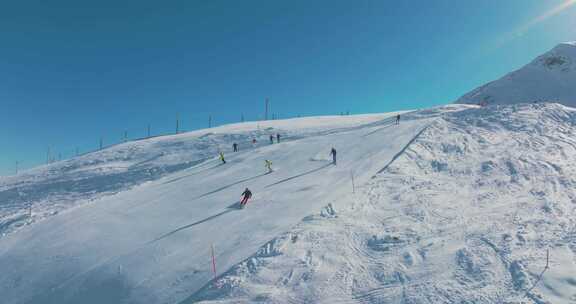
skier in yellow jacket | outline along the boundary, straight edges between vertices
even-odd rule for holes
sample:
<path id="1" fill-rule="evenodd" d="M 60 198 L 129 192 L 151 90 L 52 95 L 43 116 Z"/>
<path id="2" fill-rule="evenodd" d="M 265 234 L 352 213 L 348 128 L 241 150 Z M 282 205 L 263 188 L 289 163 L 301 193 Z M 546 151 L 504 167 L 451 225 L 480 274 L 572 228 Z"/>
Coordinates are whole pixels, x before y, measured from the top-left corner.
<path id="1" fill-rule="evenodd" d="M 225 160 L 223 152 L 219 152 L 219 159 L 223 162 L 221 163 L 226 164 L 226 160 Z"/>
<path id="2" fill-rule="evenodd" d="M 265 160 L 265 166 L 268 170 L 268 173 L 271 173 L 273 171 L 272 168 L 272 162 L 269 160 Z"/>

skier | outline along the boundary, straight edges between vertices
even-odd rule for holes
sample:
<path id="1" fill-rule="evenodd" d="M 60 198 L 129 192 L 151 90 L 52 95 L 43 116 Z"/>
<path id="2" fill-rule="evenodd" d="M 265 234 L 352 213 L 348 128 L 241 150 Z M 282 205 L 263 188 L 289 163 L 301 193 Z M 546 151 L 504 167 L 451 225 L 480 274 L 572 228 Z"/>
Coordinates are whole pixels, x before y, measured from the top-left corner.
<path id="1" fill-rule="evenodd" d="M 272 167 L 272 163 L 271 161 L 266 159 L 265 162 L 265 166 L 268 170 L 268 173 L 271 173 L 273 171 L 271 165 Z"/>
<path id="2" fill-rule="evenodd" d="M 399 113 L 396 117 L 396 125 L 399 125 L 400 121 L 400 115 Z"/>
<path id="3" fill-rule="evenodd" d="M 270 142 L 270 144 L 273 144 L 274 142 L 274 136 L 272 135 L 269 136 Z"/>
<path id="4" fill-rule="evenodd" d="M 252 196 L 252 193 L 247 187 L 244 192 L 242 194 L 242 198 L 240 202 L 241 207 L 244 207 L 248 201 Z"/>
<path id="5" fill-rule="evenodd" d="M 255 138 L 253 138 L 252 141 L 252 145 L 255 146 L 257 142 Z"/>
<path id="6" fill-rule="evenodd" d="M 238 152 L 238 144 L 237 143 L 233 143 L 233 150 L 234 152 Z"/>
<path id="7" fill-rule="evenodd" d="M 333 160 L 332 162 L 335 166 L 336 164 L 336 157 L 337 153 L 335 148 L 332 148 L 330 154 L 331 155 Z"/>
<path id="8" fill-rule="evenodd" d="M 219 157 L 223 164 L 226 164 L 226 160 L 225 160 L 223 152 L 220 152 L 219 155 Z"/>
<path id="9" fill-rule="evenodd" d="M 280 137 L 281 137 L 279 133 L 278 132 L 276 136 L 277 139 L 277 143 L 280 143 Z"/>

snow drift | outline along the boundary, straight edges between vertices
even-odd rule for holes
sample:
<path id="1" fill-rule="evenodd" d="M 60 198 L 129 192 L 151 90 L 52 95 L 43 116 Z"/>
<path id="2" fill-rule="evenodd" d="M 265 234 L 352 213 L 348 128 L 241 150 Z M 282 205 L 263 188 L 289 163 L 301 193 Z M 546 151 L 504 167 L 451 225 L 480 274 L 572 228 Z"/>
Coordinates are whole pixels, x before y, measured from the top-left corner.
<path id="1" fill-rule="evenodd" d="M 502 78 L 482 86 L 459 98 L 456 103 L 487 105 L 502 104 L 552 102 L 559 103 L 569 106 L 576 107 L 576 42 L 569 42 L 560 44 L 548 52 L 540 56 L 530 63 L 518 70 L 508 74 Z"/>

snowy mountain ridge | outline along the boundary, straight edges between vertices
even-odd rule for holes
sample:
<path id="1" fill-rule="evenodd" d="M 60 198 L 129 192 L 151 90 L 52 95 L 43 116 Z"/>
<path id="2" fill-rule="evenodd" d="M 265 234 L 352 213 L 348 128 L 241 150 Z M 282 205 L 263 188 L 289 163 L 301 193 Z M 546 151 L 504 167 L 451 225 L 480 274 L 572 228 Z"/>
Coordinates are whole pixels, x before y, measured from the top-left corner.
<path id="1" fill-rule="evenodd" d="M 466 94 L 458 99 L 455 103 L 487 105 L 500 104 L 555 102 L 574 107 L 576 106 L 576 42 L 566 42 L 558 45 L 548 52 L 538 57 L 530 63 L 516 71 L 510 73 L 499 79 L 486 84 Z"/>

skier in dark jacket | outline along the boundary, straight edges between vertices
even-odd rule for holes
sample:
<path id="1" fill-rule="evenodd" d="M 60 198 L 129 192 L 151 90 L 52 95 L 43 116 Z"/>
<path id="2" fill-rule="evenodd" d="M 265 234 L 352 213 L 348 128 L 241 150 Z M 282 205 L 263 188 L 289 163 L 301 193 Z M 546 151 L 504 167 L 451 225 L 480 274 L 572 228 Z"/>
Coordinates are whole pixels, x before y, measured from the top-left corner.
<path id="1" fill-rule="evenodd" d="M 233 150 L 234 152 L 238 152 L 238 144 L 237 143 L 233 143 Z"/>
<path id="2" fill-rule="evenodd" d="M 276 138 L 277 139 L 277 143 L 280 143 L 280 139 L 281 137 L 279 133 L 277 133 Z"/>
<path id="3" fill-rule="evenodd" d="M 336 157 L 337 153 L 335 148 L 332 148 L 330 154 L 331 155 L 333 160 L 332 162 L 335 166 L 336 164 Z"/>
<path id="4" fill-rule="evenodd" d="M 241 207 L 244 207 L 248 201 L 252 196 L 252 193 L 247 187 L 244 192 L 242 194 L 242 198 L 240 202 Z"/>
<path id="5" fill-rule="evenodd" d="M 270 144 L 273 144 L 274 142 L 274 136 L 272 135 L 269 136 L 270 142 Z"/>
<path id="6" fill-rule="evenodd" d="M 399 113 L 396 117 L 396 125 L 399 125 L 400 121 L 400 115 Z"/>

